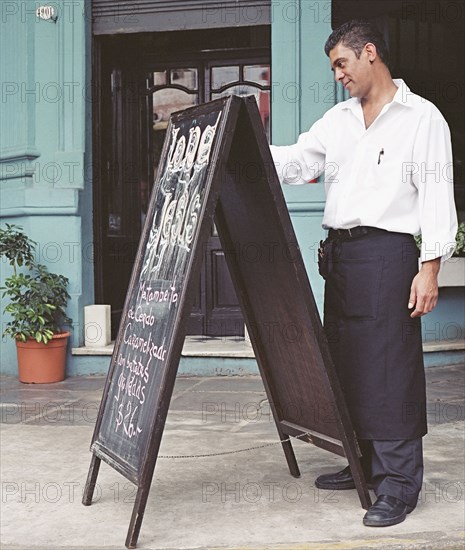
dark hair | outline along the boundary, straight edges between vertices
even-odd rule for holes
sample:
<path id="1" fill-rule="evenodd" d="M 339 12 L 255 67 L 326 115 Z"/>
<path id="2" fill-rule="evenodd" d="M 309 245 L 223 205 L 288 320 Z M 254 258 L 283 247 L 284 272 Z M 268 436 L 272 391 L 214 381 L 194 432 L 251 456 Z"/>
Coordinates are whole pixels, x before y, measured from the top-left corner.
<path id="1" fill-rule="evenodd" d="M 376 46 L 377 52 L 382 62 L 389 67 L 389 54 L 387 46 L 383 36 L 377 26 L 367 21 L 356 20 L 352 20 L 345 23 L 333 31 L 326 42 L 324 49 L 327 56 L 329 56 L 330 51 L 340 42 L 347 47 L 353 50 L 359 59 L 364 47 L 367 43 L 371 43 Z"/>

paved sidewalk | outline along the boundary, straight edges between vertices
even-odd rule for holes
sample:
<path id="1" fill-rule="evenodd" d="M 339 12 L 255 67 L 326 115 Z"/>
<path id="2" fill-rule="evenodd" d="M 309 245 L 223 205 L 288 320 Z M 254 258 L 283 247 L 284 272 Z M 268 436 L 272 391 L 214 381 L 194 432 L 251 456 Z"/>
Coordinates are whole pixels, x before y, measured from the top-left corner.
<path id="1" fill-rule="evenodd" d="M 280 444 L 259 448 L 278 439 L 260 377 L 177 378 L 175 389 L 138 544 L 140 549 L 278 549 L 283 550 L 392 548 L 465 549 L 464 467 L 465 463 L 464 435 L 465 370 L 463 366 L 427 368 L 429 433 L 425 439 L 425 480 L 418 507 L 402 524 L 382 529 L 364 527 L 361 520 L 364 514 L 355 491 L 329 492 L 316 489 L 313 482 L 317 475 L 337 470 L 346 465 L 344 459 L 297 440 L 293 444 L 302 475 L 298 480 L 290 477 Z M 102 462 L 93 506 L 83 507 L 81 499 L 91 457 L 89 445 L 104 383 L 101 377 L 78 377 L 48 386 L 23 385 L 13 378 L 2 378 L 0 393 L 2 423 L 0 437 L 2 494 L 0 540 L 0 549 L 123 549 L 135 494 L 135 486 Z M 244 449 L 259 446 L 254 450 L 204 458 L 169 459 L 162 456 L 212 453 Z"/>

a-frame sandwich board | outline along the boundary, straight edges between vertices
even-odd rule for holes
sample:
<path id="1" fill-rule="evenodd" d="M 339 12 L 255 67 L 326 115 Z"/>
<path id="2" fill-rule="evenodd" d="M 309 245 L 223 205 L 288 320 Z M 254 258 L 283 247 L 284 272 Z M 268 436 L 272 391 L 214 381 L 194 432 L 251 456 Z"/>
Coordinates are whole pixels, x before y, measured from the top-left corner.
<path id="1" fill-rule="evenodd" d="M 142 522 L 181 354 L 188 319 L 194 300 L 205 247 L 214 219 L 245 320 L 281 441 L 293 436 L 348 458 L 362 506 L 367 509 L 371 503 L 359 460 L 360 452 L 340 386 L 333 366 L 317 309 L 254 99 L 231 96 L 173 114 L 170 121 L 155 183 L 128 290 L 91 445 L 92 457 L 82 503 L 91 505 L 101 459 L 138 486 L 126 542 L 127 548 L 135 548 Z M 300 474 L 290 440 L 281 443 L 291 474 L 297 478 Z M 242 251 L 251 246 L 256 250 L 253 261 Z"/>

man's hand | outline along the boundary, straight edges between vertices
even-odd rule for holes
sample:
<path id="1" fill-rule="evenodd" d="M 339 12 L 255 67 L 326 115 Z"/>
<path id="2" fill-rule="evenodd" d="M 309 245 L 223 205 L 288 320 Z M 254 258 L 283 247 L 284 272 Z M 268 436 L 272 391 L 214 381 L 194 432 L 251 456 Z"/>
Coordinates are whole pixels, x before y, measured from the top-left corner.
<path id="1" fill-rule="evenodd" d="M 437 303 L 438 297 L 438 283 L 437 278 L 440 266 L 440 257 L 436 259 L 424 262 L 419 272 L 415 277 L 412 282 L 408 306 L 409 309 L 415 308 L 410 317 L 415 318 L 426 314 L 433 310 Z"/>

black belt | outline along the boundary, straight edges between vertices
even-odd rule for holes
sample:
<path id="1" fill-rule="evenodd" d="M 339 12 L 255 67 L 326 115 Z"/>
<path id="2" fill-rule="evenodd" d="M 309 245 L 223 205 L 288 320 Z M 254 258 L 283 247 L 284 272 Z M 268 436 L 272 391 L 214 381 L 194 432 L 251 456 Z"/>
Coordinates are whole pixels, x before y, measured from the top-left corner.
<path id="1" fill-rule="evenodd" d="M 374 227 L 368 226 L 358 226 L 348 229 L 329 229 L 328 237 L 331 239 L 336 239 L 347 240 L 360 238 L 371 233 L 378 232 L 386 232 L 385 230 Z"/>

